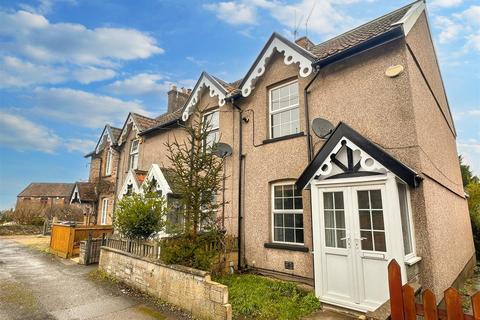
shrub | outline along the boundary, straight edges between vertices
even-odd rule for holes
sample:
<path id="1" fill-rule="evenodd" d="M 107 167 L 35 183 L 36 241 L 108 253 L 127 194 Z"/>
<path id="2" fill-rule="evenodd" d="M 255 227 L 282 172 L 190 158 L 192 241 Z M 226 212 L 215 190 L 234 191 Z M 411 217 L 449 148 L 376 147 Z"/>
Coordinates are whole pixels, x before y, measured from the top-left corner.
<path id="1" fill-rule="evenodd" d="M 212 243 L 219 243 L 223 236 L 224 235 L 216 230 L 214 230 L 194 236 L 189 233 L 162 241 L 161 246 L 161 259 L 164 263 L 171 264 L 177 264 L 206 271 L 210 271 L 215 258 L 219 252 L 211 247 Z"/>
<path id="2" fill-rule="evenodd" d="M 144 194 L 139 194 L 135 193 L 129 196 L 124 197 L 119 202 L 115 214 L 114 226 L 122 235 L 130 239 L 147 239 L 155 233 L 160 232 L 164 227 L 165 207 L 165 202 L 164 198 L 159 196 L 153 192 L 147 192 Z"/>
<path id="3" fill-rule="evenodd" d="M 37 205 L 19 205 L 16 209 L 8 214 L 9 218 L 13 221 L 18 224 L 27 225 L 43 225 L 44 219 L 44 213 L 42 210 L 41 206 Z"/>

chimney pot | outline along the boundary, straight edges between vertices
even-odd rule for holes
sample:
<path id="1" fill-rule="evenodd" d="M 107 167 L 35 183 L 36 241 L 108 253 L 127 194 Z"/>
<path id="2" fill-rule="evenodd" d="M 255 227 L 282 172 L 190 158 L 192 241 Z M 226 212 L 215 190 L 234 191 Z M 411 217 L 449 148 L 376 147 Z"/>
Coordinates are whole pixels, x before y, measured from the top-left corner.
<path id="1" fill-rule="evenodd" d="M 171 86 L 171 90 L 177 91 L 177 86 L 172 84 Z"/>

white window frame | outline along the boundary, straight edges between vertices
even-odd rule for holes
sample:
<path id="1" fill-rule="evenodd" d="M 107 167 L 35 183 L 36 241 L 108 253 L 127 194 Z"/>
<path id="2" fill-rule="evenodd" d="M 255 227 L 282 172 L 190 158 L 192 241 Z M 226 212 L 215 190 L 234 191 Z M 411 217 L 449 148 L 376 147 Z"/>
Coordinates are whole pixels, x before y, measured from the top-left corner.
<path id="1" fill-rule="evenodd" d="M 140 145 L 140 139 L 135 139 L 131 141 L 129 156 L 129 169 L 131 169 L 136 170 L 138 167 L 139 151 Z M 137 147 L 136 150 L 132 150 L 135 142 L 137 143 Z M 136 159 L 136 161 L 133 160 Z"/>
<path id="2" fill-rule="evenodd" d="M 304 242 L 298 242 L 276 241 L 275 238 L 275 213 L 284 214 L 301 214 L 304 219 L 303 198 L 302 194 L 302 209 L 275 209 L 275 186 L 292 186 L 295 188 L 295 181 L 286 182 L 271 183 L 271 208 L 270 212 L 271 218 L 271 238 L 273 243 L 289 244 L 293 245 L 302 246 L 305 244 L 305 228 L 304 221 L 302 222 L 303 228 L 302 226 Z M 295 222 L 295 216 L 294 218 L 294 224 Z M 298 227 L 293 229 L 299 229 Z"/>
<path id="3" fill-rule="evenodd" d="M 217 108 L 207 112 L 203 115 L 203 123 L 206 124 L 206 121 L 207 117 L 215 113 L 218 113 L 218 122 L 217 126 L 213 126 L 209 127 L 207 131 L 208 133 L 206 138 L 205 141 L 203 141 L 205 147 L 207 143 L 208 137 L 211 133 L 216 132 L 217 134 L 217 138 L 218 140 L 214 143 L 218 143 L 219 137 L 220 117 L 220 113 L 218 108 Z"/>
<path id="4" fill-rule="evenodd" d="M 398 199 L 400 200 L 400 196 L 398 186 L 400 184 L 405 186 L 406 194 L 405 193 L 406 198 L 408 214 L 409 224 L 408 226 L 410 230 L 410 239 L 412 250 L 412 252 L 408 254 L 404 254 L 405 259 L 406 263 L 414 263 L 421 259 L 417 256 L 416 251 L 415 232 L 414 228 L 411 201 L 409 186 L 402 181 L 398 179 L 396 179 Z M 399 212 L 401 216 L 401 209 L 399 205 Z M 400 216 L 400 220 L 402 224 L 402 222 Z M 402 247 L 404 247 L 403 245 L 402 243 Z M 402 236 L 403 238 L 403 231 Z"/>
<path id="5" fill-rule="evenodd" d="M 279 113 L 295 109 L 298 109 L 299 115 L 298 121 L 299 123 L 299 127 L 298 132 L 300 132 L 300 95 L 298 95 L 298 102 L 296 106 L 295 105 L 286 107 L 273 111 L 272 108 L 272 92 L 286 86 L 288 86 L 294 83 L 298 83 L 298 79 L 297 79 L 290 81 L 271 88 L 268 90 L 269 110 L 269 137 L 270 139 L 279 138 L 290 135 L 296 133 L 291 133 L 287 135 L 282 135 L 277 137 L 273 137 L 272 118 L 273 115 Z"/>
<path id="6" fill-rule="evenodd" d="M 108 205 L 108 198 L 103 198 L 102 203 L 102 210 L 101 223 L 102 225 L 106 225 L 107 223 Z"/>
<path id="7" fill-rule="evenodd" d="M 107 175 L 111 175 L 112 173 L 112 159 L 113 157 L 112 150 L 109 148 L 107 152 L 106 166 L 105 173 Z"/>

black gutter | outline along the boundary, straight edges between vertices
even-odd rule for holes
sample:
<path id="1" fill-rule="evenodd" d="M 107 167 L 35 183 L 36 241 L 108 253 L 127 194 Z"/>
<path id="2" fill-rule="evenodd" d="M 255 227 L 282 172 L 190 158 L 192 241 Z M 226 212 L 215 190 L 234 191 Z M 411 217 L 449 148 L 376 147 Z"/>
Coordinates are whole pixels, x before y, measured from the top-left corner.
<path id="1" fill-rule="evenodd" d="M 234 99 L 232 97 L 231 103 L 239 112 L 239 162 L 238 193 L 238 207 L 237 230 L 238 235 L 237 238 L 238 256 L 238 260 L 237 269 L 239 272 L 242 268 L 242 235 L 241 237 L 242 229 L 242 173 L 243 151 L 242 145 L 243 143 L 243 128 L 242 121 L 243 123 L 242 114 L 242 110 L 239 106 L 234 103 Z"/>
<path id="2" fill-rule="evenodd" d="M 367 50 L 372 49 L 376 47 L 391 41 L 401 38 L 405 36 L 402 26 L 401 25 L 386 32 L 358 44 L 350 48 L 333 55 L 326 58 L 315 61 L 312 66 L 321 68 L 333 63 L 355 55 Z"/>
<path id="3" fill-rule="evenodd" d="M 169 129 L 170 126 L 181 123 L 180 122 L 180 118 L 173 120 L 164 124 L 154 127 L 150 128 L 139 133 L 138 135 L 141 136 L 147 135 L 152 133 L 153 132 L 164 129 Z"/>

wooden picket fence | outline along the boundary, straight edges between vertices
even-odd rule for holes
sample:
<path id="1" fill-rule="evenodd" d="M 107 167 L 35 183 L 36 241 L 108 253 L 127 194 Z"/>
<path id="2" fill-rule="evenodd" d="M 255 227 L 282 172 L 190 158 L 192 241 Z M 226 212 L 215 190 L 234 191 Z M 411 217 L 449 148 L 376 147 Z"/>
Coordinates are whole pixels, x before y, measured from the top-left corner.
<path id="1" fill-rule="evenodd" d="M 473 315 L 463 313 L 461 297 L 456 289 L 450 287 L 444 293 L 444 297 L 446 309 L 441 309 L 437 307 L 437 302 L 435 296 L 431 290 L 427 289 L 422 293 L 422 303 L 416 303 L 414 290 L 410 285 L 406 284 L 402 286 L 401 272 L 400 267 L 396 261 L 392 260 L 388 266 L 389 289 L 390 297 L 391 320 L 416 320 L 418 315 L 424 318 L 422 319 L 431 320 L 445 319 L 450 320 L 480 320 L 480 291 L 471 297 Z"/>

